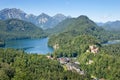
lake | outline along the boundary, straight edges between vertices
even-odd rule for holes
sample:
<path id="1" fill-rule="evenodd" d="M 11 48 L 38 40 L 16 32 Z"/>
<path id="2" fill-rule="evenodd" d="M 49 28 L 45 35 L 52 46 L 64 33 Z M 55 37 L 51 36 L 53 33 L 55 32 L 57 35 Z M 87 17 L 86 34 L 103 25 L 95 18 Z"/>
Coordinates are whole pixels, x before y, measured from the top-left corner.
<path id="1" fill-rule="evenodd" d="M 120 40 L 112 40 L 110 41 L 109 41 L 105 43 L 102 44 L 105 45 L 116 44 L 120 43 Z"/>
<path id="2" fill-rule="evenodd" d="M 19 49 L 23 49 L 25 52 L 30 53 L 44 54 L 51 53 L 54 51 L 53 48 L 48 46 L 48 38 L 41 38 L 39 39 L 29 39 L 15 40 L 9 40 L 5 42 L 6 46 L 5 44 L 5 48 L 10 48 Z"/>

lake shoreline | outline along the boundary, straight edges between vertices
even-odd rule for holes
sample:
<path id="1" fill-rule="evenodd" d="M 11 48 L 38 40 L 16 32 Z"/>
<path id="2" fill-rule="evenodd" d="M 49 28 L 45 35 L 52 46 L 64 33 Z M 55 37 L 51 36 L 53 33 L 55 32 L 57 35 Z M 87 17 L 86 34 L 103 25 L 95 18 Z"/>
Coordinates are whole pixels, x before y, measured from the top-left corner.
<path id="1" fill-rule="evenodd" d="M 51 53 L 55 50 L 50 46 L 48 44 L 48 39 L 50 38 L 46 37 L 43 37 L 45 38 L 40 38 L 26 39 L 11 40 L 6 40 L 5 43 L 6 43 L 5 47 L 1 47 L 4 48 L 10 48 L 22 50 L 28 53 L 28 54 L 32 54 L 30 53 L 35 54 L 44 54 Z"/>
<path id="2" fill-rule="evenodd" d="M 102 45 L 110 45 L 120 43 L 120 40 L 112 40 L 102 43 Z"/>

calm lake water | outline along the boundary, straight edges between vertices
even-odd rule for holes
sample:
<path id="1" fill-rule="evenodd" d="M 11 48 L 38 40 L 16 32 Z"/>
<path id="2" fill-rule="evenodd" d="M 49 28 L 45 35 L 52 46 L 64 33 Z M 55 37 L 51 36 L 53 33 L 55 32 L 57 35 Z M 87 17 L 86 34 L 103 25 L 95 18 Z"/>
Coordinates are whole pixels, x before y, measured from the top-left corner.
<path id="1" fill-rule="evenodd" d="M 42 38 L 40 39 L 29 39 L 15 40 L 10 40 L 6 41 L 6 43 L 5 48 L 9 48 L 22 49 L 26 52 L 28 53 L 32 53 L 43 54 L 52 53 L 54 51 L 53 48 L 49 47 L 48 44 L 48 38 Z"/>
<path id="2" fill-rule="evenodd" d="M 116 44 L 120 43 L 120 40 L 112 40 L 110 41 L 109 41 L 105 43 L 102 44 L 105 45 Z"/>

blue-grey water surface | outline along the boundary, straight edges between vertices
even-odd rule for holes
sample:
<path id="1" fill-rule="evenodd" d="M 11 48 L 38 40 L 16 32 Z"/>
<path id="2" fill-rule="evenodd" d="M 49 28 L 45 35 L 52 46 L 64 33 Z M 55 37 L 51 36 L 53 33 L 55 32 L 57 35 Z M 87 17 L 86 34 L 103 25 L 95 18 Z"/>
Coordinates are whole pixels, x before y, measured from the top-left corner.
<path id="1" fill-rule="evenodd" d="M 5 42 L 6 46 L 5 44 L 5 48 L 9 48 L 22 49 L 26 52 L 28 53 L 32 53 L 43 54 L 52 53 L 53 52 L 53 48 L 49 47 L 48 44 L 48 38 L 43 38 L 39 39 L 29 39 L 15 40 L 9 40 Z"/>

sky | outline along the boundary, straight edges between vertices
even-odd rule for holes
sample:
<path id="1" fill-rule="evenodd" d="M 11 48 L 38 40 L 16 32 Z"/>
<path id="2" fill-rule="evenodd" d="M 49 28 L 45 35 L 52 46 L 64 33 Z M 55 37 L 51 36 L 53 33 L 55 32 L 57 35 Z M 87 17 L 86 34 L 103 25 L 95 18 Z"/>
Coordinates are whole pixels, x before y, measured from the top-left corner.
<path id="1" fill-rule="evenodd" d="M 85 15 L 89 17 L 91 19 L 96 22 L 104 22 L 111 21 L 120 20 L 120 0 L 0 0 L 0 10 L 4 9 L 5 8 L 16 8 L 20 9 L 29 14 L 40 15 L 41 13 L 45 13 L 51 16 L 53 16 L 58 13 L 61 13 L 67 16 L 77 17 L 81 15 Z"/>

